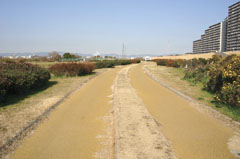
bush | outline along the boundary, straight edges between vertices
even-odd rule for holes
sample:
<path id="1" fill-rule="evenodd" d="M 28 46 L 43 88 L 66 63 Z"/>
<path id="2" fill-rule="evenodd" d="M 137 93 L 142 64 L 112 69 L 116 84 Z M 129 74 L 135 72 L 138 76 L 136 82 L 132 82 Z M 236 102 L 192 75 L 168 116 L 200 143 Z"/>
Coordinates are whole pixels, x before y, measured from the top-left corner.
<path id="1" fill-rule="evenodd" d="M 117 60 L 117 65 L 125 65 L 132 64 L 130 60 Z"/>
<path id="2" fill-rule="evenodd" d="M 222 70 L 221 66 L 217 65 L 210 65 L 209 76 L 209 81 L 206 83 L 205 88 L 208 91 L 212 93 L 216 93 L 216 92 L 220 91 L 221 88 L 223 84 L 222 77 Z"/>
<path id="3" fill-rule="evenodd" d="M 114 66 L 121 65 L 126 65 L 134 63 L 132 62 L 140 63 L 140 60 L 133 61 L 129 60 L 105 60 L 101 61 L 95 61 L 96 63 L 96 68 L 113 68 Z"/>
<path id="4" fill-rule="evenodd" d="M 185 72 L 184 79 L 189 79 L 193 82 L 195 83 L 200 82 L 204 83 L 205 84 L 207 83 L 209 78 L 208 73 L 208 68 L 206 67 L 200 67 L 196 69 L 187 69 Z"/>
<path id="5" fill-rule="evenodd" d="M 105 60 L 103 61 L 97 61 L 96 64 L 96 68 L 113 68 L 115 65 L 113 60 Z"/>
<path id="6" fill-rule="evenodd" d="M 205 88 L 210 91 L 214 93 L 216 93 L 215 99 L 223 103 L 227 103 L 236 106 L 240 107 L 240 57 L 232 55 L 227 57 L 221 61 L 217 64 L 212 66 L 210 71 L 209 73 L 210 79 Z"/>
<path id="7" fill-rule="evenodd" d="M 184 67 L 185 65 L 184 60 L 178 59 L 179 60 L 167 59 L 159 59 L 155 60 L 157 64 L 157 65 L 161 66 L 174 67 L 179 68 L 180 67 Z"/>
<path id="8" fill-rule="evenodd" d="M 139 59 L 131 59 L 130 61 L 132 64 L 139 63 L 142 61 Z"/>
<path id="9" fill-rule="evenodd" d="M 160 59 L 156 60 L 157 65 L 162 66 L 166 66 L 166 61 L 168 60 L 163 59 Z"/>
<path id="10" fill-rule="evenodd" d="M 36 65 L 34 65 L 27 63 L 23 63 L 8 62 L 4 63 L 0 63 L 0 102 L 4 101 L 9 94 L 19 94 L 27 92 L 28 90 L 38 88 L 43 86 L 48 82 L 50 78 L 50 74 L 47 70 Z"/>
<path id="11" fill-rule="evenodd" d="M 50 67 L 49 70 L 52 73 L 56 76 L 79 76 L 89 74 L 95 69 L 95 64 L 93 63 L 58 63 L 60 64 L 55 64 Z"/>

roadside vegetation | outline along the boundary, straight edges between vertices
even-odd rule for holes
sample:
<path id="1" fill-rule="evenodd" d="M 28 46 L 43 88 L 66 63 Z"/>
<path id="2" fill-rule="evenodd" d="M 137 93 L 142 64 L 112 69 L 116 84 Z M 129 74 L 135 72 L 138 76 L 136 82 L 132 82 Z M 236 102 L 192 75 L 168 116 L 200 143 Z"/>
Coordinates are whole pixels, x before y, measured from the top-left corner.
<path id="1" fill-rule="evenodd" d="M 224 58 L 220 56 L 214 55 L 211 59 L 198 58 L 200 59 L 183 60 L 161 59 L 155 60 L 158 66 L 165 66 L 173 68 L 179 73 L 183 75 L 182 79 L 187 81 L 193 86 L 200 87 L 205 94 L 209 94 L 206 96 L 212 96 L 211 104 L 215 105 L 221 111 L 236 120 L 240 120 L 240 57 L 235 55 L 231 55 Z M 201 97 L 199 97 L 199 100 L 205 100 Z"/>
<path id="2" fill-rule="evenodd" d="M 126 59 L 123 59 L 119 60 L 106 60 L 98 61 L 100 60 L 96 61 L 98 60 L 93 61 L 96 63 L 96 68 L 113 68 L 115 66 L 121 65 L 125 65 L 137 63 L 139 63 L 142 61 L 139 59 L 135 59 L 127 60 L 129 59 L 124 60 Z"/>
<path id="3" fill-rule="evenodd" d="M 95 64 L 93 63 L 58 63 L 49 67 L 49 71 L 56 76 L 80 76 L 85 75 L 93 73 L 92 72 L 95 68 Z"/>
<path id="4" fill-rule="evenodd" d="M 11 94 L 22 94 L 28 92 L 28 91 L 40 88 L 47 84 L 51 76 L 50 75 L 49 71 L 36 65 L 28 64 L 30 63 L 12 62 L 3 62 L 1 63 L 0 64 L 0 102 L 2 102 L 6 101 L 8 96 Z"/>

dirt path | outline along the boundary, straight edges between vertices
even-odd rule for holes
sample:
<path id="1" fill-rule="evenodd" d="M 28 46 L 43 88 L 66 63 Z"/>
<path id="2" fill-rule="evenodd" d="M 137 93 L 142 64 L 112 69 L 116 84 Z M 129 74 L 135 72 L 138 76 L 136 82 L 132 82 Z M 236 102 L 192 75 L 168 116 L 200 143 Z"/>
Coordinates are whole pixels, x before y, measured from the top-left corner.
<path id="1" fill-rule="evenodd" d="M 132 68 L 130 72 L 131 82 L 133 86 L 137 91 L 137 93 L 142 99 L 144 103 L 147 107 L 149 111 L 154 117 L 162 126 L 162 130 L 164 134 L 172 143 L 172 145 L 177 157 L 181 159 L 204 159 L 208 158 L 213 159 L 231 159 L 235 158 L 228 148 L 227 144 L 228 142 L 234 134 L 233 130 L 220 123 L 220 122 L 209 116 L 200 112 L 193 108 L 187 100 L 174 93 L 168 89 L 162 86 L 145 75 L 142 69 L 142 65 Z"/>
<path id="2" fill-rule="evenodd" d="M 159 126 L 148 112 L 145 106 L 142 101 L 137 95 L 130 83 L 130 80 L 128 76 L 128 69 L 133 66 L 129 66 L 121 70 L 118 75 L 115 81 L 114 88 L 114 101 L 114 108 L 115 138 L 115 158 L 118 159 L 170 159 L 175 158 L 175 156 L 171 149 L 169 144 L 165 137 L 161 133 Z"/>
<path id="3" fill-rule="evenodd" d="M 115 68 L 98 76 L 90 81 L 72 96 L 67 99 L 53 112 L 51 114 L 48 121 L 46 121 L 37 128 L 35 132 L 23 141 L 22 145 L 18 148 L 13 156 L 14 159 L 80 159 L 85 159 L 97 157 L 105 159 L 112 158 L 111 143 L 111 136 L 106 134 L 107 122 L 103 121 L 108 117 L 103 118 L 103 116 L 107 116 L 112 106 L 110 96 L 112 92 L 111 88 L 117 73 L 121 69 Z M 111 130 L 107 132 L 111 132 Z"/>
<path id="4" fill-rule="evenodd" d="M 33 134 L 26 138 L 13 155 L 13 159 L 85 159 L 92 158 L 109 159 L 113 158 L 120 159 L 171 159 L 177 157 L 181 159 L 233 159 L 234 157 L 230 152 L 228 148 L 227 143 L 230 139 L 235 141 L 233 130 L 225 126 L 213 118 L 194 109 L 187 100 L 174 93 L 153 80 L 146 75 L 141 68 L 144 65 L 132 65 L 113 69 L 98 76 L 90 81 L 74 94 L 63 102 L 56 110 L 51 113 L 49 120 L 40 125 Z"/>
<path id="5" fill-rule="evenodd" d="M 131 85 L 128 75 L 129 68 L 133 66 L 128 66 L 121 68 L 116 68 L 99 76 L 92 80 L 64 102 L 50 115 L 49 120 L 40 125 L 33 134 L 26 139 L 13 155 L 13 159 L 53 159 L 70 158 L 68 159 L 80 158 L 84 159 L 91 158 L 109 159 L 113 158 L 122 159 L 147 159 L 156 159 L 160 158 L 169 159 L 176 158 L 170 147 L 170 145 L 166 139 L 162 134 L 159 126 L 148 112 L 141 99 L 137 96 L 135 91 Z M 113 104 L 110 102 L 113 97 Z M 117 73 L 120 69 L 121 71 Z"/>

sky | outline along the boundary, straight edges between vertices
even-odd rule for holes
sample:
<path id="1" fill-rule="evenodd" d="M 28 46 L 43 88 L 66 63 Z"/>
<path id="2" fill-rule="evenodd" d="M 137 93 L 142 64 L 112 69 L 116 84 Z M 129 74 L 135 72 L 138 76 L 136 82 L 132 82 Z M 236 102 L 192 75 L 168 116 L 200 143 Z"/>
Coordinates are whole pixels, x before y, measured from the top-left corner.
<path id="1" fill-rule="evenodd" d="M 101 54 L 116 53 L 121 55 L 123 42 L 126 47 L 126 54 L 145 54 L 164 55 L 176 53 L 184 53 L 192 51 L 192 42 L 200 37 L 209 26 L 217 23 L 223 21 L 228 14 L 228 6 L 238 2 L 237 0 L 0 0 L 0 53 L 12 53 L 35 52 L 48 52 L 55 51 L 93 54 L 97 52 Z"/>

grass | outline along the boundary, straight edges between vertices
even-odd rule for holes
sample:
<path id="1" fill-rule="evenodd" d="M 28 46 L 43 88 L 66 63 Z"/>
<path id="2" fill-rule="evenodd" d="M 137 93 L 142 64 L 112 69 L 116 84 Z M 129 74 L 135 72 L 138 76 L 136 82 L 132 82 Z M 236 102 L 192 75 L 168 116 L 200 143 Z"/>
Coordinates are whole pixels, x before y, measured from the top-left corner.
<path id="1" fill-rule="evenodd" d="M 215 109 L 231 118 L 236 121 L 240 121 L 240 109 L 238 107 L 234 107 L 226 104 L 219 103 L 215 101 L 211 101 L 212 108 L 213 106 L 214 108 Z"/>
<path id="2" fill-rule="evenodd" d="M 214 100 L 214 95 L 207 91 L 202 88 L 204 88 L 204 84 L 203 83 L 194 81 L 190 79 L 184 79 L 185 71 L 185 69 L 181 68 L 176 68 L 152 65 L 148 67 L 148 69 L 159 77 L 163 82 L 185 94 L 202 103 L 209 106 L 227 116 L 233 119 L 233 120 L 240 121 L 240 108 L 232 106 L 225 104 L 219 103 Z"/>

